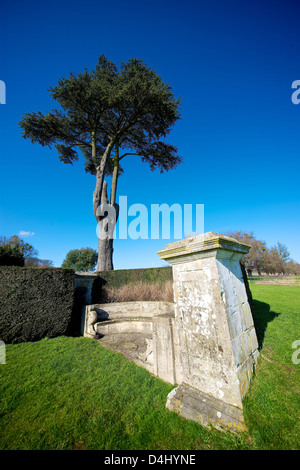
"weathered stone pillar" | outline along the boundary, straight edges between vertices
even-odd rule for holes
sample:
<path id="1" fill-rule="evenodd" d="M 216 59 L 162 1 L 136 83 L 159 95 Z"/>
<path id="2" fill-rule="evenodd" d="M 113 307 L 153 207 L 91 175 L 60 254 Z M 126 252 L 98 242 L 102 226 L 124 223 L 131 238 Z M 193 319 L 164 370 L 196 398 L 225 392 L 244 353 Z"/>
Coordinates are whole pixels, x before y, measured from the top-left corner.
<path id="1" fill-rule="evenodd" d="M 153 317 L 153 346 L 154 364 L 153 373 L 163 380 L 172 384 L 176 384 L 175 370 L 175 348 L 173 330 L 174 313 L 165 313 Z"/>
<path id="2" fill-rule="evenodd" d="M 249 251 L 250 247 L 228 237 L 209 232 L 205 234 L 185 239 L 168 245 L 157 254 L 172 265 L 173 269 L 175 312 L 175 325 L 178 342 L 178 360 L 175 364 L 176 368 L 175 374 L 176 380 L 180 385 L 168 395 L 167 407 L 178 412 L 187 418 L 196 420 L 205 425 L 212 424 L 219 429 L 230 428 L 234 431 L 245 429 L 242 408 L 242 400 L 248 388 L 258 354 L 258 344 L 239 261 L 243 255 Z"/>

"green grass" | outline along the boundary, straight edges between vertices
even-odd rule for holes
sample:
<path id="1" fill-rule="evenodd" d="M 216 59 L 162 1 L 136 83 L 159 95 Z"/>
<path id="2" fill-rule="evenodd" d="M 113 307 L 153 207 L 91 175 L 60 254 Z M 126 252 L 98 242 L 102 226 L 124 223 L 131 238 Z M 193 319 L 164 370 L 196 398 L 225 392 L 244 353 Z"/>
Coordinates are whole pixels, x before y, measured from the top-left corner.
<path id="1" fill-rule="evenodd" d="M 109 450 L 142 449 L 146 450 L 249 449 L 299 449 L 299 366 L 292 363 L 292 343 L 299 338 L 299 288 L 255 285 L 251 285 L 254 301 L 255 321 L 262 350 L 250 390 L 244 402 L 244 412 L 249 431 L 238 436 L 203 427 L 196 423 L 186 420 L 165 408 L 166 397 L 173 387 L 152 376 L 145 370 L 126 360 L 122 356 L 105 349 L 94 341 L 86 338 L 61 337 L 54 339 L 16 345 L 6 345 L 6 365 L 0 365 L 0 449 L 105 449 Z"/>
<path id="2" fill-rule="evenodd" d="M 293 342 L 300 339 L 300 291 L 299 287 L 252 285 L 251 289 L 254 297 L 254 317 L 261 353 L 249 393 L 244 402 L 244 408 L 250 434 L 256 447 L 264 449 L 299 449 L 300 437 L 299 419 L 300 415 L 300 383 L 299 378 L 300 364 L 294 364 L 291 357 L 296 351 L 292 346 Z"/>

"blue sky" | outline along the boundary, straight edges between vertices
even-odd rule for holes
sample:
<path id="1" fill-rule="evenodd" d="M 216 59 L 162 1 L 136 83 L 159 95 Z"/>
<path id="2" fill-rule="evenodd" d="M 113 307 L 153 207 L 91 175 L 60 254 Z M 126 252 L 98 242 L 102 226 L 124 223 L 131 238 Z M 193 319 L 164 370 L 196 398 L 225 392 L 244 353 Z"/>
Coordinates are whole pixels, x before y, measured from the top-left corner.
<path id="1" fill-rule="evenodd" d="M 175 96 L 181 97 L 181 117 L 166 140 L 176 146 L 184 161 L 177 169 L 164 174 L 153 172 L 135 157 L 124 159 L 125 174 L 119 180 L 118 195 L 128 196 L 128 204 L 141 203 L 149 207 L 153 203 L 205 204 L 205 231 L 223 232 L 230 230 L 251 231 L 270 246 L 279 241 L 286 244 L 293 259 L 300 262 L 299 228 L 300 106 L 292 103 L 292 82 L 300 78 L 299 4 L 295 1 L 190 1 L 91 1 L 6 1 L 2 2 L 0 79 L 6 83 L 6 105 L 0 105 L 0 152 L 1 156 L 0 189 L 0 235 L 8 237 L 23 231 L 33 235 L 25 237 L 39 252 L 39 257 L 53 260 L 55 266 L 60 266 L 69 249 L 90 246 L 97 249 L 96 223 L 92 211 L 92 194 L 95 182 L 94 177 L 85 173 L 82 161 L 70 166 L 60 162 L 55 151 L 23 139 L 18 123 L 24 113 L 38 110 L 45 112 L 56 106 L 46 90 L 69 73 L 94 68 L 100 53 L 117 64 L 133 57 L 141 58 L 172 86 Z M 169 240 L 115 240 L 114 264 L 116 269 L 159 266 L 163 265 L 156 254 Z"/>

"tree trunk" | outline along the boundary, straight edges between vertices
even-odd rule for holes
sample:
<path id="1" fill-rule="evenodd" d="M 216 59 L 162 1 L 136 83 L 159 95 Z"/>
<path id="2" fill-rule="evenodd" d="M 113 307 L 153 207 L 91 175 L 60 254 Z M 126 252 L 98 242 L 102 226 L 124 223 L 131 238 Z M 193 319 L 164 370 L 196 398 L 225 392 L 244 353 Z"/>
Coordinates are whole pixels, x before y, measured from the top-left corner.
<path id="1" fill-rule="evenodd" d="M 106 271 L 113 270 L 113 239 L 111 238 L 103 239 L 99 238 L 98 243 L 98 256 L 97 267 L 96 271 Z"/>
<path id="2" fill-rule="evenodd" d="M 109 205 L 107 194 L 107 184 L 103 177 L 104 166 L 98 170 L 96 175 L 97 179 L 96 186 L 94 193 L 93 203 L 94 207 L 94 212 L 98 225 L 99 230 L 98 237 L 98 258 L 96 271 L 100 271 L 113 270 L 113 235 L 119 214 L 119 207 L 116 203 L 116 198 L 117 184 L 119 169 L 119 145 L 116 139 L 115 146 L 114 168 L 113 172 L 111 194 L 111 201 Z M 101 185 L 101 177 L 103 181 L 102 188 Z M 100 189 L 101 191 L 101 202 L 100 199 Z"/>
<path id="3" fill-rule="evenodd" d="M 108 204 L 107 195 L 107 184 L 104 180 L 106 162 L 109 157 L 114 144 L 114 139 L 112 139 L 107 147 L 105 152 L 101 158 L 100 164 L 96 169 L 96 186 L 93 195 L 93 209 L 94 215 L 98 224 L 104 223 L 105 213 L 101 215 L 101 205 Z M 108 243 L 106 239 L 102 240 L 98 239 L 98 252 L 97 271 L 104 270 L 113 270 L 112 259 L 112 251 L 113 253 L 112 243 Z M 96 165 L 97 160 L 95 132 L 92 132 L 92 158 Z"/>
<path id="4" fill-rule="evenodd" d="M 99 230 L 98 237 L 98 255 L 97 266 L 96 271 L 104 271 L 113 270 L 113 235 L 116 223 L 118 218 L 119 208 L 117 204 L 110 205 L 108 202 L 107 193 L 107 185 L 106 181 L 103 181 L 103 186 L 101 200 L 101 205 L 98 211 L 98 226 Z"/>

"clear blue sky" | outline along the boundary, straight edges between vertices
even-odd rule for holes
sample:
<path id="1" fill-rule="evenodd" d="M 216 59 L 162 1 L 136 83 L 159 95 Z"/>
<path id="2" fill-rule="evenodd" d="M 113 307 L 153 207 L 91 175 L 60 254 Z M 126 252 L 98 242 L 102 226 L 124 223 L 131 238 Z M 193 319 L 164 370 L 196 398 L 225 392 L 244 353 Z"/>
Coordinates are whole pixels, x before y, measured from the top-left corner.
<path id="1" fill-rule="evenodd" d="M 163 175 L 153 173 L 135 157 L 125 162 L 125 174 L 119 180 L 118 195 L 126 195 L 129 203 L 205 204 L 205 231 L 223 232 L 230 230 L 251 231 L 270 246 L 280 241 L 286 244 L 293 259 L 300 262 L 299 228 L 300 106 L 292 103 L 292 82 L 300 78 L 299 2 L 293 1 L 237 0 L 195 1 L 153 0 L 79 1 L 75 0 L 13 1 L 4 0 L 1 7 L 1 50 L 0 79 L 6 83 L 6 105 L 0 105 L 0 150 L 1 154 L 0 191 L 0 235 L 8 237 L 21 232 L 35 233 L 25 239 L 39 250 L 39 257 L 53 260 L 55 266 L 59 266 L 70 249 L 88 246 L 97 248 L 96 224 L 92 212 L 92 194 L 94 187 L 94 177 L 84 172 L 82 161 L 70 166 L 60 162 L 55 151 L 23 139 L 18 123 L 23 113 L 40 110 L 44 113 L 54 107 L 47 89 L 69 73 L 93 67 L 101 53 L 117 64 L 133 57 L 141 58 L 172 86 L 175 95 L 181 97 L 181 118 L 169 135 L 168 141 L 177 147 L 185 162 L 176 169 Z M 167 244 L 168 240 L 116 240 L 115 245 L 114 268 L 162 266 L 156 252 Z"/>

